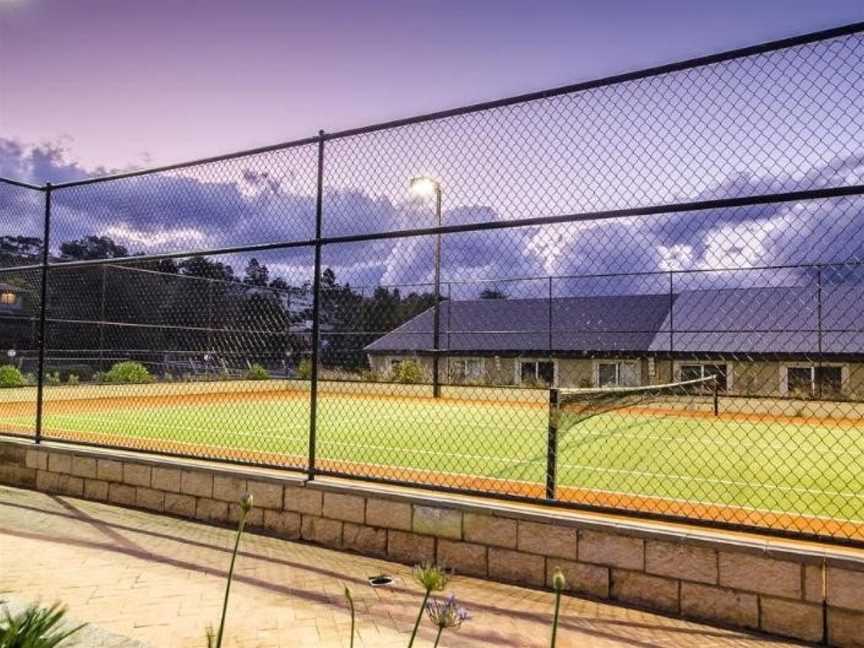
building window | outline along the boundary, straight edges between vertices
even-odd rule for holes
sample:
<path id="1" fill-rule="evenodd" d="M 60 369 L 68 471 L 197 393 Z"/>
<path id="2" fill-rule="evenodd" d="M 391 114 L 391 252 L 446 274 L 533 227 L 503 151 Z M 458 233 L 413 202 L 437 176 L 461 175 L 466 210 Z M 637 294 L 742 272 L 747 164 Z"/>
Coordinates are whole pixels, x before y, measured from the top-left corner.
<path id="1" fill-rule="evenodd" d="M 16 304 L 17 300 L 17 294 L 13 292 L 2 292 L 0 295 L 0 304 L 5 305 L 12 305 Z"/>
<path id="2" fill-rule="evenodd" d="M 721 364 L 682 364 L 680 368 L 680 380 L 683 382 L 697 380 L 703 380 L 716 375 L 718 390 L 722 392 L 727 391 L 729 385 L 727 364 L 723 363 Z M 705 388 L 713 391 L 713 383 L 706 383 Z"/>
<path id="3" fill-rule="evenodd" d="M 454 383 L 464 383 L 475 382 L 484 378 L 484 363 L 482 358 L 455 358 L 450 360 L 450 380 Z"/>
<path id="4" fill-rule="evenodd" d="M 640 384 L 639 367 L 638 363 L 630 362 L 603 361 L 597 363 L 596 376 L 596 383 L 599 387 L 612 386 L 637 386 Z"/>
<path id="5" fill-rule="evenodd" d="M 841 394 L 843 385 L 842 366 L 791 366 L 786 368 L 786 390 L 788 395 L 794 397 L 821 397 Z"/>
<path id="6" fill-rule="evenodd" d="M 555 365 L 554 361 L 542 360 L 536 360 L 524 361 L 520 361 L 520 383 L 524 385 L 541 385 L 552 386 L 555 382 Z"/>

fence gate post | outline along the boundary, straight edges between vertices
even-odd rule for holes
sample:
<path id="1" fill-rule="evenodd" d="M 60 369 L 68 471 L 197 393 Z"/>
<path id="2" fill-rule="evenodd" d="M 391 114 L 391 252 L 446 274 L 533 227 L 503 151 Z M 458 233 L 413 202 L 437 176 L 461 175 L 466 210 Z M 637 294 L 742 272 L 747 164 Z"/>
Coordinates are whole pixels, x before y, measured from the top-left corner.
<path id="1" fill-rule="evenodd" d="M 37 386 L 35 433 L 34 438 L 35 443 L 41 443 L 43 432 L 43 413 L 45 362 L 46 338 L 48 264 L 49 260 L 52 191 L 52 183 L 45 183 L 45 204 L 43 230 L 43 245 L 41 265 L 40 308 L 39 312 Z"/>
<path id="2" fill-rule="evenodd" d="M 320 292 L 321 270 L 321 251 L 323 200 L 324 138 L 324 130 L 319 131 L 318 148 L 315 230 L 312 324 L 310 388 L 310 421 L 307 471 L 309 480 L 314 479 L 316 471 L 317 411 L 319 352 L 320 340 Z"/>
<path id="3" fill-rule="evenodd" d="M 559 407 L 559 393 L 558 389 L 553 387 L 549 391 L 549 419 L 547 439 L 546 493 L 546 499 L 551 500 L 556 500 L 557 475 L 558 432 Z"/>

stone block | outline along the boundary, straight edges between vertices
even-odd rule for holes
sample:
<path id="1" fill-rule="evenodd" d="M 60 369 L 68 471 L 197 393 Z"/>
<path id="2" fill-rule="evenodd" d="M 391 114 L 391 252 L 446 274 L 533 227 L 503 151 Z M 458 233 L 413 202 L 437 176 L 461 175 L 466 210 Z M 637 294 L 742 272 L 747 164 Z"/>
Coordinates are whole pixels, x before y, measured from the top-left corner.
<path id="1" fill-rule="evenodd" d="M 545 557 L 496 547 L 491 547 L 488 551 L 488 565 L 489 577 L 493 579 L 525 585 L 541 587 L 545 581 Z"/>
<path id="2" fill-rule="evenodd" d="M 73 497 L 82 497 L 84 490 L 84 481 L 82 478 L 74 476 L 70 474 L 58 474 L 56 485 L 56 492 Z"/>
<path id="3" fill-rule="evenodd" d="M 679 604 L 679 584 L 677 580 L 654 576 L 639 572 L 617 569 L 613 569 L 611 575 L 611 598 L 615 600 L 630 604 L 671 613 L 677 613 Z"/>
<path id="4" fill-rule="evenodd" d="M 435 541 L 433 537 L 396 530 L 388 530 L 388 557 L 394 561 L 409 564 L 416 564 L 424 562 L 435 562 Z"/>
<path id="5" fill-rule="evenodd" d="M 366 523 L 372 526 L 406 531 L 410 531 L 412 527 L 412 506 L 408 503 L 388 500 L 369 498 L 366 503 Z"/>
<path id="6" fill-rule="evenodd" d="M 719 584 L 733 589 L 768 594 L 781 597 L 798 599 L 802 598 L 802 564 L 795 562 L 778 560 L 764 556 L 742 553 L 721 552 L 719 558 Z"/>
<path id="7" fill-rule="evenodd" d="M 52 472 L 69 474 L 71 473 L 72 455 L 63 453 L 51 452 L 48 457 L 48 470 Z"/>
<path id="8" fill-rule="evenodd" d="M 269 509 L 260 509 L 263 513 L 263 527 L 282 537 L 290 539 L 296 539 L 300 538 L 301 528 L 301 518 L 300 514 L 294 512 L 280 511 Z"/>
<path id="9" fill-rule="evenodd" d="M 578 529 L 571 527 L 542 524 L 524 521 L 518 521 L 518 550 L 522 551 L 573 560 L 577 558 L 578 546 Z"/>
<path id="10" fill-rule="evenodd" d="M 25 455 L 25 467 L 41 470 L 48 470 L 48 453 L 41 450 L 31 449 L 27 448 Z"/>
<path id="11" fill-rule="evenodd" d="M 758 628 L 759 616 L 758 597 L 754 594 L 730 590 L 702 584 L 681 582 L 681 612 L 685 617 L 749 628 Z"/>
<path id="12" fill-rule="evenodd" d="M 39 470 L 36 476 L 36 489 L 43 492 L 54 493 L 58 492 L 58 482 L 60 475 L 57 473 L 53 473 L 45 471 Z"/>
<path id="13" fill-rule="evenodd" d="M 84 497 L 94 500 L 101 501 L 107 501 L 108 497 L 108 490 L 109 482 L 93 479 L 86 479 L 84 485 Z"/>
<path id="14" fill-rule="evenodd" d="M 97 459 L 97 475 L 98 479 L 111 482 L 122 482 L 123 478 L 123 462 L 105 459 Z"/>
<path id="15" fill-rule="evenodd" d="M 762 596 L 760 601 L 761 613 L 761 629 L 767 633 L 780 635 L 813 642 L 821 640 L 823 636 L 823 614 L 821 605 Z"/>
<path id="16" fill-rule="evenodd" d="M 828 622 L 828 644 L 842 648 L 864 648 L 864 634 L 862 630 L 864 626 L 864 613 L 837 609 L 829 607 L 827 616 Z"/>
<path id="17" fill-rule="evenodd" d="M 146 487 L 150 487 L 151 483 L 151 467 L 147 465 L 125 462 L 123 478 L 124 483 L 135 486 Z"/>
<path id="18" fill-rule="evenodd" d="M 360 553 L 360 554 L 381 557 L 386 556 L 387 550 L 387 529 L 378 528 L 346 522 L 343 526 L 343 548 Z"/>
<path id="19" fill-rule="evenodd" d="M 458 574 L 482 577 L 487 577 L 487 549 L 484 545 L 440 539 L 437 544 L 437 562 L 440 566 L 452 569 Z"/>
<path id="20" fill-rule="evenodd" d="M 222 501 L 209 498 L 197 498 L 195 517 L 200 520 L 220 522 L 228 521 L 228 506 L 227 502 Z"/>
<path id="21" fill-rule="evenodd" d="M 325 492 L 323 498 L 323 516 L 329 518 L 352 522 L 362 524 L 365 519 L 365 501 L 363 497 L 354 495 L 337 493 Z"/>
<path id="22" fill-rule="evenodd" d="M 717 552 L 712 549 L 679 543 L 648 540 L 645 549 L 646 572 L 657 575 L 709 584 L 717 584 L 718 580 Z"/>
<path id="23" fill-rule="evenodd" d="M 490 515 L 465 512 L 463 520 L 464 539 L 469 542 L 507 548 L 517 548 L 517 520 Z"/>
<path id="24" fill-rule="evenodd" d="M 557 559 L 548 559 L 547 564 L 546 585 L 551 589 L 553 575 L 556 568 L 561 569 L 566 582 L 565 590 L 598 598 L 607 599 L 610 594 L 610 571 L 608 567 Z"/>
<path id="25" fill-rule="evenodd" d="M 830 566 L 827 575 L 827 598 L 829 605 L 859 611 L 864 611 L 864 572 L 851 570 Z"/>
<path id="26" fill-rule="evenodd" d="M 323 495 L 322 491 L 304 487 L 290 487 L 285 487 L 283 506 L 284 510 L 292 511 L 315 516 L 321 516 L 322 512 L 322 507 Z"/>
<path id="27" fill-rule="evenodd" d="M 181 473 L 179 469 L 159 467 L 153 467 L 151 478 L 151 487 L 167 492 L 176 493 L 180 493 Z"/>
<path id="28" fill-rule="evenodd" d="M 826 596 L 825 577 L 828 569 L 820 565 L 808 565 L 804 565 L 804 600 L 811 602 L 820 603 L 824 601 Z"/>
<path id="29" fill-rule="evenodd" d="M 340 547 L 342 540 L 342 531 L 343 523 L 340 521 L 316 516 L 302 515 L 301 533 L 301 537 L 305 540 L 318 544 L 330 547 Z"/>
<path id="30" fill-rule="evenodd" d="M 184 494 L 202 497 L 211 498 L 213 491 L 213 476 L 210 472 L 200 471 L 183 470 L 181 475 L 180 492 Z"/>
<path id="31" fill-rule="evenodd" d="M 37 472 L 45 472 L 45 474 L 52 474 L 45 471 L 37 471 L 37 469 L 15 464 L 0 464 L 0 483 L 5 484 L 28 488 L 37 488 Z"/>
<path id="32" fill-rule="evenodd" d="M 114 504 L 125 506 L 136 506 L 136 491 L 135 487 L 120 483 L 111 483 L 109 486 L 108 501 Z"/>
<path id="33" fill-rule="evenodd" d="M 213 482 L 213 497 L 215 499 L 232 503 L 238 503 L 243 495 L 247 493 L 247 485 L 245 479 L 215 475 Z M 253 502 L 257 506 L 258 502 Z"/>
<path id="34" fill-rule="evenodd" d="M 246 522 L 246 527 L 263 527 L 264 523 L 264 509 L 254 507 L 247 513 Z M 228 502 L 228 521 L 234 524 L 238 524 L 243 509 L 239 503 L 232 503 Z"/>
<path id="35" fill-rule="evenodd" d="M 88 479 L 93 479 L 97 478 L 97 461 L 94 457 L 73 456 L 71 463 L 71 474 Z"/>
<path id="36" fill-rule="evenodd" d="M 138 487 L 136 490 L 136 505 L 141 508 L 162 512 L 164 504 L 164 492 L 144 487 Z"/>
<path id="37" fill-rule="evenodd" d="M 182 517 L 191 518 L 195 516 L 196 499 L 192 496 L 172 493 L 166 493 L 164 501 L 164 512 Z"/>
<path id="38" fill-rule="evenodd" d="M 414 505 L 412 528 L 414 533 L 460 540 L 462 536 L 462 515 L 461 511 L 453 509 Z"/>
<path id="39" fill-rule="evenodd" d="M 594 531 L 582 531 L 580 534 L 578 558 L 579 562 L 587 562 L 638 571 L 642 570 L 644 566 L 644 543 L 642 539 Z"/>
<path id="40" fill-rule="evenodd" d="M 246 491 L 252 495 L 254 504 L 257 507 L 281 510 L 283 507 L 283 498 L 284 488 L 282 484 L 274 482 L 264 481 L 248 480 L 246 484 Z"/>

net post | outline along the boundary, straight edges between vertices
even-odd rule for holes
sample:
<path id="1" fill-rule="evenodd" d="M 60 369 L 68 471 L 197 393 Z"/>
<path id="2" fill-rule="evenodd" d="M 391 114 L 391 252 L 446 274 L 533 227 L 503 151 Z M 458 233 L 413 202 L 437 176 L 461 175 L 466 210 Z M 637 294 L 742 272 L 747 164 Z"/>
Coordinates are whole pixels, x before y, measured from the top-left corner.
<path id="1" fill-rule="evenodd" d="M 559 413 L 559 389 L 552 387 L 549 391 L 549 421 L 547 439 L 546 494 L 546 500 L 556 500 L 557 476 L 558 427 Z"/>
<path id="2" fill-rule="evenodd" d="M 713 377 L 713 406 L 714 416 L 719 416 L 719 383 L 718 376 L 715 374 Z"/>

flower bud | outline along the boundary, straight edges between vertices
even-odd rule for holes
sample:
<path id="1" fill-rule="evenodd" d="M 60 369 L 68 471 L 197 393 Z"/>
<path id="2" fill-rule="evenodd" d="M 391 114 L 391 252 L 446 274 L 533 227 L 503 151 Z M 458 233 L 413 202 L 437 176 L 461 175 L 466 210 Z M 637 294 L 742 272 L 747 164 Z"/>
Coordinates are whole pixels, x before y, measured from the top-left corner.
<path id="1" fill-rule="evenodd" d="M 240 503 L 241 507 L 243 513 L 248 513 L 252 509 L 253 505 L 253 495 L 249 493 L 245 493 L 240 499 Z"/>
<path id="2" fill-rule="evenodd" d="M 561 592 L 566 586 L 566 580 L 564 575 L 560 568 L 556 568 L 554 572 L 552 577 L 552 581 L 553 589 L 557 592 Z"/>

